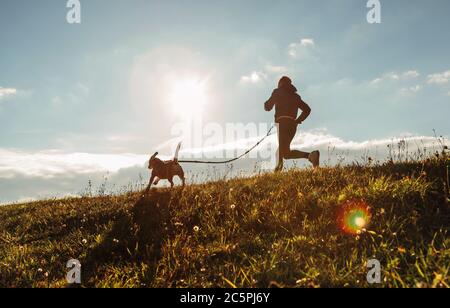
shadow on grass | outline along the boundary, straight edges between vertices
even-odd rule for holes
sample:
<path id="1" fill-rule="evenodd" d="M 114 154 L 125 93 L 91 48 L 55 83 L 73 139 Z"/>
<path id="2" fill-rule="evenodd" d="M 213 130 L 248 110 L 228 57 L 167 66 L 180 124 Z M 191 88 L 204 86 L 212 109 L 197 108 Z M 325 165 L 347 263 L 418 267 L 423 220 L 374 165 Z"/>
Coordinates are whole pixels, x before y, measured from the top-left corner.
<path id="1" fill-rule="evenodd" d="M 145 273 L 145 279 L 150 285 L 153 280 L 156 270 L 156 266 L 161 256 L 161 248 L 164 241 L 170 236 L 167 227 L 170 222 L 170 212 L 169 205 L 177 204 L 177 198 L 178 194 L 176 190 L 170 192 L 165 190 L 161 191 L 153 190 L 147 196 L 142 195 L 130 211 L 126 212 L 115 221 L 110 232 L 103 236 L 102 241 L 88 253 L 85 259 L 81 261 L 83 267 L 82 278 L 84 287 L 95 287 L 98 279 L 109 267 L 122 265 L 126 263 L 131 263 L 138 264 L 143 261 L 148 267 Z"/>

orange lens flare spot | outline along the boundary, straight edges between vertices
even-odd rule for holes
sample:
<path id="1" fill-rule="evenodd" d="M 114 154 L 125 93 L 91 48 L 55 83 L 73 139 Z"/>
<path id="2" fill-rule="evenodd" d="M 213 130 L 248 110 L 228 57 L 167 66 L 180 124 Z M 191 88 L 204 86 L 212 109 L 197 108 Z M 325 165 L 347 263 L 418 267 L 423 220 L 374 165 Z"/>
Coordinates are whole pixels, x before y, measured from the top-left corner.
<path id="1" fill-rule="evenodd" d="M 371 217 L 369 207 L 367 203 L 363 200 L 351 200 L 343 204 L 340 210 L 338 218 L 338 222 L 340 227 L 342 231 L 348 234 L 357 234 L 366 229 L 370 222 Z"/>

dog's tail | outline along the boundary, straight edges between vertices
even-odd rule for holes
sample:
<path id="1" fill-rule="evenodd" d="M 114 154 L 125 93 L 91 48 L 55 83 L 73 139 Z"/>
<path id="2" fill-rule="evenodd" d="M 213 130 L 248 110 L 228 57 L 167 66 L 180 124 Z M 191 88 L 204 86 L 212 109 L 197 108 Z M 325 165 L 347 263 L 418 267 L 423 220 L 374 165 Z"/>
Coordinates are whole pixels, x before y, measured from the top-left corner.
<path id="1" fill-rule="evenodd" d="M 175 152 L 174 159 L 173 158 L 174 162 L 178 162 L 179 151 L 180 151 L 182 144 L 182 142 L 180 142 L 177 147 Z"/>

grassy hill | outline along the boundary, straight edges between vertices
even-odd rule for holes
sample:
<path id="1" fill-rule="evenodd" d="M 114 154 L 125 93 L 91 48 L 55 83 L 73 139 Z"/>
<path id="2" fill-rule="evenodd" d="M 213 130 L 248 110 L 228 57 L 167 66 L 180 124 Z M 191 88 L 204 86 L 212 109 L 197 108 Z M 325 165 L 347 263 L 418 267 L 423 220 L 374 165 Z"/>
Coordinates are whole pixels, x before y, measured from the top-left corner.
<path id="1" fill-rule="evenodd" d="M 285 287 L 368 287 L 366 261 L 376 257 L 382 264 L 382 287 L 449 287 L 450 249 L 449 227 L 450 223 L 446 160 L 432 159 L 424 162 L 330 168 L 315 171 L 295 170 L 279 174 L 264 174 L 250 178 L 188 186 L 183 191 L 179 188 L 154 190 L 146 197 L 131 192 L 125 195 L 45 201 L 0 207 L 0 287 L 66 287 L 66 262 L 74 258 L 81 261 L 83 287 L 267 287 L 271 285 Z M 340 223 L 343 209 L 363 206 L 368 208 L 371 222 L 355 233 L 344 232 Z M 363 222 L 368 223 L 369 215 Z"/>

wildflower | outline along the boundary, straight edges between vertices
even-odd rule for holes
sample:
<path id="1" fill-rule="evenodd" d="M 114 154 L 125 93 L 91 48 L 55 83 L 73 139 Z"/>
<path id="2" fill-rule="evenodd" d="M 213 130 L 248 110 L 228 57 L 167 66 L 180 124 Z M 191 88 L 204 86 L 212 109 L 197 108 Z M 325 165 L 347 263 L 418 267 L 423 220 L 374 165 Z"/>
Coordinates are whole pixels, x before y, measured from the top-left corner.
<path id="1" fill-rule="evenodd" d="M 427 288 L 427 284 L 424 282 L 420 282 L 416 283 L 416 288 L 422 289 L 423 288 Z"/>
<path id="2" fill-rule="evenodd" d="M 237 207 L 235 206 L 237 205 L 233 204 L 230 206 L 231 210 L 233 210 Z"/>
<path id="3" fill-rule="evenodd" d="M 398 247 L 398 252 L 401 254 L 405 254 L 406 253 L 406 249 L 402 247 Z"/>
<path id="4" fill-rule="evenodd" d="M 201 229 L 197 226 L 194 226 L 193 230 L 195 231 L 193 232 L 199 232 L 200 230 Z"/>
<path id="5" fill-rule="evenodd" d="M 201 270 L 199 271 L 203 272 L 201 273 L 206 272 L 206 268 L 201 268 Z"/>
<path id="6" fill-rule="evenodd" d="M 83 239 L 82 242 L 84 245 L 87 244 L 88 240 L 87 242 L 87 239 Z"/>
<path id="7" fill-rule="evenodd" d="M 47 277 L 49 276 L 49 273 L 47 272 L 45 272 L 44 276 Z"/>
<path id="8" fill-rule="evenodd" d="M 41 269 L 40 267 L 38 270 L 39 273 L 42 273 L 43 271 L 42 267 Z"/>
<path id="9" fill-rule="evenodd" d="M 304 279 L 298 279 L 296 282 L 296 284 L 302 284 L 307 282 L 309 280 L 306 278 L 302 278 Z"/>
<path id="10" fill-rule="evenodd" d="M 442 286 L 443 276 L 442 274 L 435 273 L 435 277 L 433 281 L 433 288 L 437 286 Z"/>
<path id="11" fill-rule="evenodd" d="M 113 241 L 115 243 L 119 243 L 119 240 L 114 238 Z"/>
<path id="12" fill-rule="evenodd" d="M 382 215 L 386 213 L 384 212 L 386 212 L 384 208 L 381 208 L 380 210 L 380 214 L 382 214 Z"/>

